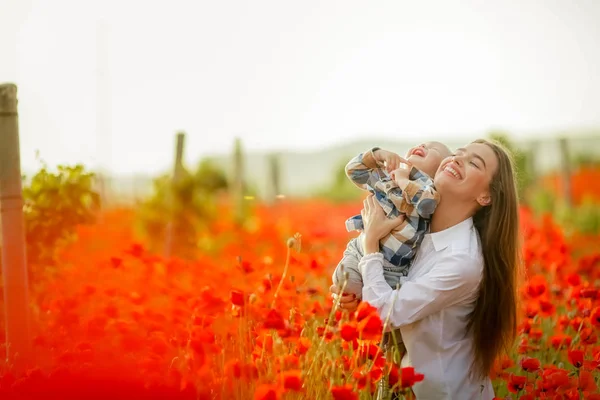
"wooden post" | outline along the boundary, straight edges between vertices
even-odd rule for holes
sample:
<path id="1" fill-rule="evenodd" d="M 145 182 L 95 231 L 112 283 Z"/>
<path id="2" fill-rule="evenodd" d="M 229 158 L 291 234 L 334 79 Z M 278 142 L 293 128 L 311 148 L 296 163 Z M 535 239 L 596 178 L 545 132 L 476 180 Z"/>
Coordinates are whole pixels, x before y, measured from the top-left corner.
<path id="1" fill-rule="evenodd" d="M 185 141 L 185 132 L 178 132 L 176 136 L 176 144 L 174 166 L 172 183 L 170 189 L 167 194 L 168 197 L 167 202 L 170 214 L 166 229 L 164 254 L 166 258 L 170 257 L 172 252 L 173 236 L 174 224 L 172 212 L 174 207 L 174 192 L 183 175 L 183 156 Z"/>
<path id="2" fill-rule="evenodd" d="M 179 183 L 183 175 L 183 156 L 185 141 L 185 132 L 182 131 L 177 133 L 176 138 L 176 145 L 175 160 L 174 169 L 173 173 L 174 173 L 173 177 L 174 183 Z"/>
<path id="3" fill-rule="evenodd" d="M 568 206 L 572 205 L 571 177 L 571 163 L 570 157 L 567 139 L 568 138 L 564 137 L 559 139 L 559 143 L 561 155 L 562 186 L 566 202 Z"/>
<path id="4" fill-rule="evenodd" d="M 538 158 L 539 140 L 533 140 L 530 144 L 528 153 L 527 154 L 527 164 L 528 172 L 531 178 L 531 182 L 537 182 L 538 172 L 539 167 L 538 166 Z"/>
<path id="5" fill-rule="evenodd" d="M 233 198 L 235 210 L 235 218 L 238 223 L 242 223 L 244 218 L 244 176 L 244 168 L 242 144 L 240 138 L 236 138 L 234 142 L 233 169 Z"/>
<path id="6" fill-rule="evenodd" d="M 269 172 L 269 176 L 268 180 L 269 184 L 267 197 L 269 203 L 274 203 L 280 193 L 280 160 L 277 154 L 274 153 L 269 156 L 268 162 Z"/>
<path id="7" fill-rule="evenodd" d="M 0 84 L 0 195 L 2 238 L 2 268 L 4 284 L 5 321 L 6 327 L 7 358 L 19 371 L 31 362 L 30 317 L 25 238 L 21 176 L 17 102 L 17 87 L 13 84 Z"/>

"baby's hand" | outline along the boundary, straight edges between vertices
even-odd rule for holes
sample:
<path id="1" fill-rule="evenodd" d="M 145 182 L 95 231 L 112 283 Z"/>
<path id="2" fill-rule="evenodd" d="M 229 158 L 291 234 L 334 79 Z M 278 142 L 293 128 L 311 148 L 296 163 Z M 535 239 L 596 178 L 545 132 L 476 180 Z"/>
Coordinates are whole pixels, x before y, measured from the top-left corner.
<path id="1" fill-rule="evenodd" d="M 392 178 L 400 188 L 405 188 L 409 181 L 409 176 L 410 170 L 405 168 L 396 168 L 391 174 Z"/>
<path id="2" fill-rule="evenodd" d="M 394 170 L 400 167 L 402 163 L 408 164 L 407 160 L 395 153 L 381 149 L 378 149 L 374 154 L 377 161 L 384 164 L 388 173 L 390 173 Z"/>

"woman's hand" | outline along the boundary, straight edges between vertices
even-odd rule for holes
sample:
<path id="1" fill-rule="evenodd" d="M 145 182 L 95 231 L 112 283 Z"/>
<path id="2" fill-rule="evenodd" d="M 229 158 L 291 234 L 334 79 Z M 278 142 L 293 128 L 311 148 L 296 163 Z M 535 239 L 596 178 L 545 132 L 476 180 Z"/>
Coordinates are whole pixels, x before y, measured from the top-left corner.
<path id="1" fill-rule="evenodd" d="M 361 211 L 364 227 L 364 250 L 366 254 L 379 252 L 379 241 L 400 225 L 406 217 L 403 215 L 391 219 L 386 216 L 384 211 L 380 204 L 376 202 L 375 198 L 371 193 L 363 203 L 364 207 Z"/>
<path id="2" fill-rule="evenodd" d="M 329 288 L 333 298 L 336 299 L 339 295 L 339 307 L 344 310 L 346 310 L 350 312 L 354 312 L 357 308 L 360 300 L 353 294 L 344 295 L 340 296 L 340 288 L 335 285 L 333 285 Z"/>

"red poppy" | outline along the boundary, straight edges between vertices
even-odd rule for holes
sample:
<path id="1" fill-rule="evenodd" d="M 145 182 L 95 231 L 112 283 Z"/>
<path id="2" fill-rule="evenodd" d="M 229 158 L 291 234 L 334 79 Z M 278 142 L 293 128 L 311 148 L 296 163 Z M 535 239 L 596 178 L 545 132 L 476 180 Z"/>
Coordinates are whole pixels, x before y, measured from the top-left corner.
<path id="1" fill-rule="evenodd" d="M 562 348 L 571 346 L 572 339 L 573 338 L 565 334 L 558 334 L 553 336 L 550 339 L 552 346 L 556 349 Z"/>
<path id="2" fill-rule="evenodd" d="M 377 315 L 377 309 L 372 306 L 366 302 L 364 301 L 360 303 L 355 312 L 356 319 L 357 321 L 361 321 L 367 317 L 373 314 Z"/>
<path id="3" fill-rule="evenodd" d="M 364 339 L 376 339 L 380 337 L 382 333 L 383 327 L 382 322 L 380 318 L 377 314 L 370 314 L 370 315 L 359 321 L 357 327 L 360 337 Z"/>
<path id="4" fill-rule="evenodd" d="M 579 368 L 583 365 L 584 357 L 584 352 L 581 350 L 568 350 L 568 357 L 569 361 L 574 367 Z"/>
<path id="5" fill-rule="evenodd" d="M 311 340 L 305 337 L 301 337 L 298 341 L 297 350 L 300 355 L 302 355 L 306 353 L 311 346 L 312 345 Z"/>
<path id="6" fill-rule="evenodd" d="M 416 373 L 413 367 L 404 367 L 406 368 L 401 368 L 400 373 L 400 380 L 401 384 L 400 384 L 402 388 L 407 388 L 411 387 L 416 383 L 420 382 L 424 380 L 424 374 Z"/>
<path id="7" fill-rule="evenodd" d="M 592 345 L 597 343 L 598 339 L 596 332 L 591 328 L 589 327 L 587 328 L 583 328 L 580 332 L 580 338 L 581 342 L 585 345 Z"/>
<path id="8" fill-rule="evenodd" d="M 340 335 L 343 340 L 346 341 L 350 342 L 354 340 L 358 337 L 358 332 L 355 323 L 344 323 L 340 329 Z"/>
<path id="9" fill-rule="evenodd" d="M 302 374 L 300 370 L 293 370 L 282 373 L 282 377 L 283 385 L 284 389 L 294 391 L 302 391 L 302 386 L 303 382 L 302 378 Z"/>
<path id="10" fill-rule="evenodd" d="M 595 308 L 592 312 L 590 316 L 590 321 L 596 328 L 600 328 L 600 308 Z"/>
<path id="11" fill-rule="evenodd" d="M 535 371 L 539 369 L 541 365 L 541 363 L 538 359 L 534 358 L 526 357 L 521 361 L 521 365 L 523 369 L 527 372 L 531 372 Z"/>
<path id="12" fill-rule="evenodd" d="M 277 310 L 271 309 L 267 314 L 264 320 L 263 325 L 265 329 L 269 329 L 282 330 L 286 328 L 285 322 L 282 316 Z"/>
<path id="13" fill-rule="evenodd" d="M 240 306 L 244 306 L 245 302 L 245 296 L 243 292 L 238 290 L 235 290 L 231 291 L 231 301 L 233 305 Z"/>
<path id="14" fill-rule="evenodd" d="M 279 396 L 278 395 L 277 388 L 273 385 L 267 384 L 263 384 L 258 386 L 254 394 L 254 400 L 278 400 Z"/>
<path id="15" fill-rule="evenodd" d="M 525 385 L 527 382 L 527 377 L 518 375 L 511 374 L 509 378 L 508 384 L 508 388 L 511 393 L 517 393 L 524 389 Z"/>
<path id="16" fill-rule="evenodd" d="M 547 285 L 546 281 L 544 277 L 537 275 L 539 276 L 532 277 L 526 286 L 526 292 L 530 298 L 537 298 L 544 294 L 547 289 Z"/>
<path id="17" fill-rule="evenodd" d="M 347 384 L 342 386 L 332 386 L 330 390 L 334 400 L 358 400 L 359 398 L 358 393 L 354 392 L 352 385 Z"/>
<path id="18" fill-rule="evenodd" d="M 570 286 L 579 286 L 581 283 L 581 278 L 579 274 L 573 273 L 568 275 L 566 280 Z"/>

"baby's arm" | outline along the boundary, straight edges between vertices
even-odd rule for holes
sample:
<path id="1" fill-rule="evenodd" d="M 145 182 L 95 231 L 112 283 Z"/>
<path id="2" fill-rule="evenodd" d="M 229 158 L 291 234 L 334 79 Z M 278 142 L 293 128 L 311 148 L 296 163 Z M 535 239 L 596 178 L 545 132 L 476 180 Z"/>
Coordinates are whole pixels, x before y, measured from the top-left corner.
<path id="1" fill-rule="evenodd" d="M 440 197 L 438 193 L 435 189 L 431 178 L 414 167 L 406 173 L 404 173 L 405 170 L 395 170 L 395 180 L 403 194 L 403 200 L 414 206 L 419 216 L 426 218 L 430 218 L 439 203 Z"/>
<path id="2" fill-rule="evenodd" d="M 370 150 L 360 154 L 355 157 L 346 165 L 345 170 L 347 176 L 356 186 L 364 190 L 367 190 L 369 185 L 374 181 L 379 180 L 380 175 L 382 172 L 379 163 L 374 154 L 378 148 L 374 148 Z"/>

